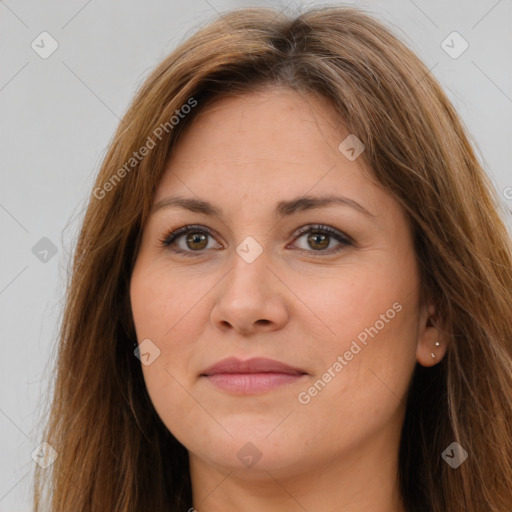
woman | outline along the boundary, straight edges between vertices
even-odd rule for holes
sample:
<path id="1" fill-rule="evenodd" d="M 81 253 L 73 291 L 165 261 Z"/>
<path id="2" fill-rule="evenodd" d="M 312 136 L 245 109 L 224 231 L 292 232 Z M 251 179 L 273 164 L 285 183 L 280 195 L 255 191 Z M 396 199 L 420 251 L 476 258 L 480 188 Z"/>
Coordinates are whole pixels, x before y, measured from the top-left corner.
<path id="1" fill-rule="evenodd" d="M 358 9 L 343 7 L 310 10 L 293 20 L 271 9 L 246 9 L 230 13 L 202 29 L 166 58 L 144 83 L 118 129 L 95 184 L 78 243 L 63 324 L 55 393 L 44 439 L 59 453 L 51 467 L 36 474 L 35 510 L 68 510 L 159 511 L 299 510 L 397 512 L 455 512 L 508 511 L 512 505 L 512 274 L 510 239 L 499 213 L 499 203 L 456 113 L 427 67 L 382 25 Z"/>

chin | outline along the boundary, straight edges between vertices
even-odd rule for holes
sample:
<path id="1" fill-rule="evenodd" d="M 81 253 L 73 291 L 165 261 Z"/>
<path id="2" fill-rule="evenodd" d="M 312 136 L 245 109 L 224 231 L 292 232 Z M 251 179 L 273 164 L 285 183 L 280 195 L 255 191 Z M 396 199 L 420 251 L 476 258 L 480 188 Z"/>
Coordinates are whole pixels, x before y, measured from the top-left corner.
<path id="1" fill-rule="evenodd" d="M 278 424 L 276 421 L 271 429 L 265 429 L 264 435 L 255 435 L 254 428 L 240 428 L 236 431 L 230 431 L 234 437 L 226 435 L 208 437 L 211 443 L 206 446 L 203 442 L 199 447 L 196 443 L 188 449 L 191 453 L 215 466 L 242 476 L 268 479 L 269 473 L 273 475 L 281 472 L 286 475 L 295 467 L 299 468 L 303 466 L 306 454 L 304 450 L 304 439 L 299 433 L 295 436 L 288 432 L 283 431 L 280 436 L 277 430 L 268 435 Z"/>

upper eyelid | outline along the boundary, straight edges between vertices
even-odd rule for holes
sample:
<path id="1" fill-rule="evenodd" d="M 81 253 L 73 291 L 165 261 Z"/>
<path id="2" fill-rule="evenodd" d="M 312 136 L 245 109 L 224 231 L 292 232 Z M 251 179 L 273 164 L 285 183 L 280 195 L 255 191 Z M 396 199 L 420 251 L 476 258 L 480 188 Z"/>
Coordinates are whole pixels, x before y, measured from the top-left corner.
<path id="1" fill-rule="evenodd" d="M 296 238 L 301 236 L 306 233 L 310 231 L 314 231 L 315 229 L 319 231 L 328 231 L 330 235 L 334 236 L 338 236 L 352 243 L 354 242 L 352 238 L 344 232 L 336 228 L 330 226 L 319 224 L 307 224 L 298 228 L 293 232 L 297 233 Z M 332 229 L 332 233 L 330 232 Z"/>

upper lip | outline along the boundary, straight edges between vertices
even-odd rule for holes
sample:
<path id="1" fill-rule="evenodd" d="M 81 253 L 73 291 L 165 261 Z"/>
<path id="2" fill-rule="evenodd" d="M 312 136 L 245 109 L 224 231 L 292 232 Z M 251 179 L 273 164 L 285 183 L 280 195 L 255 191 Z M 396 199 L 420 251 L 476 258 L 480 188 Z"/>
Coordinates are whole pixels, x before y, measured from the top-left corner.
<path id="1" fill-rule="evenodd" d="M 266 358 L 252 358 L 244 361 L 233 357 L 229 357 L 218 362 L 204 370 L 201 374 L 208 376 L 218 374 L 239 374 L 262 373 L 277 373 L 294 374 L 298 375 L 307 373 L 305 371 L 291 366 L 279 361 Z"/>

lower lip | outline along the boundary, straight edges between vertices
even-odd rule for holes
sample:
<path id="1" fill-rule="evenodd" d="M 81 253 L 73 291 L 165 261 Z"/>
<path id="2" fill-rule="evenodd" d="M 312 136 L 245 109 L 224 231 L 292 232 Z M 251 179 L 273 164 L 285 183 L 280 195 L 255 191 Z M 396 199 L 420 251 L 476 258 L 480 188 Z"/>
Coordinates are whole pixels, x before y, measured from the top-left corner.
<path id="1" fill-rule="evenodd" d="M 258 373 L 238 374 L 227 373 L 211 375 L 205 377 L 214 385 L 223 390 L 239 394 L 255 394 L 275 389 L 284 385 L 294 383 L 306 375 L 302 374 L 270 373 Z"/>

